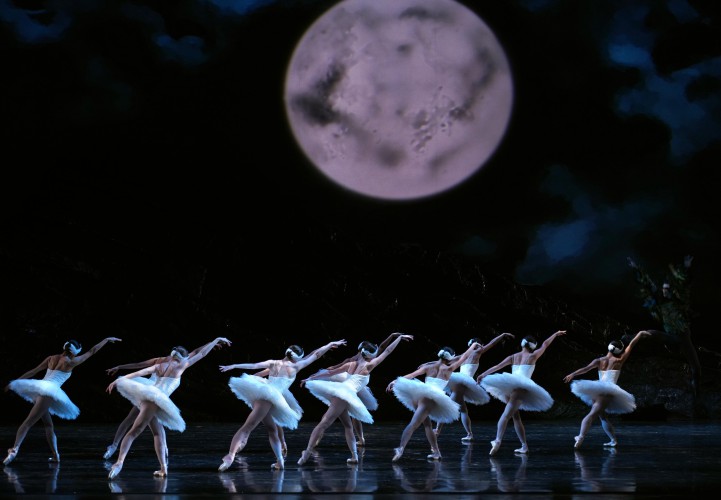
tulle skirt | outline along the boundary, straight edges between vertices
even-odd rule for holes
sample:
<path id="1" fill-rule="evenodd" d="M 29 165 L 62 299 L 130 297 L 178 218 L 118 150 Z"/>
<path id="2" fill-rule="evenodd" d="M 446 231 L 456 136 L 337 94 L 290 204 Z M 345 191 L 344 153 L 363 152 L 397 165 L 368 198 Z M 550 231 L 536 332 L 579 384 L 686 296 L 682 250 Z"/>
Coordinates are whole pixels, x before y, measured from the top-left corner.
<path id="1" fill-rule="evenodd" d="M 268 379 L 247 374 L 243 374 L 239 377 L 230 377 L 228 385 L 237 398 L 245 402 L 248 407 L 252 409 L 254 403 L 258 400 L 264 400 L 271 403 L 269 414 L 275 423 L 279 426 L 293 430 L 297 428 L 301 414 L 293 409 L 289 404 L 283 392 L 269 383 Z"/>
<path id="2" fill-rule="evenodd" d="M 476 405 L 484 405 L 490 401 L 490 396 L 473 378 L 465 374 L 458 372 L 453 372 L 449 380 L 448 386 L 451 391 L 455 392 L 459 386 L 462 386 L 464 390 L 464 400 L 468 403 Z"/>
<path id="3" fill-rule="evenodd" d="M 457 420 L 460 416 L 460 406 L 455 402 L 441 389 L 416 379 L 410 379 L 403 377 L 397 377 L 393 387 L 393 392 L 396 398 L 410 411 L 414 412 L 422 399 L 431 400 L 434 404 L 429 416 L 433 421 L 441 423 L 449 423 Z"/>
<path id="4" fill-rule="evenodd" d="M 614 383 L 596 380 L 576 380 L 571 383 L 571 391 L 587 405 L 592 406 L 597 398 L 601 395 L 610 396 L 610 401 L 605 410 L 607 413 L 616 414 L 632 413 L 636 408 L 635 397 Z"/>
<path id="5" fill-rule="evenodd" d="M 178 408 L 166 394 L 154 385 L 148 385 L 147 382 L 137 381 L 133 378 L 121 378 L 117 380 L 116 387 L 122 396 L 129 400 L 135 406 L 140 408 L 143 402 L 152 402 L 159 408 L 155 416 L 161 424 L 170 430 L 183 432 L 186 426 Z"/>
<path id="6" fill-rule="evenodd" d="M 80 412 L 79 408 L 73 403 L 57 383 L 45 380 L 31 379 L 18 379 L 10 382 L 9 387 L 11 390 L 30 403 L 34 403 L 41 396 L 52 398 L 51 404 L 48 410 L 50 414 L 60 418 L 69 420 L 76 419 Z"/>
<path id="7" fill-rule="evenodd" d="M 512 392 L 517 389 L 524 390 L 521 397 L 522 402 L 519 409 L 529 411 L 545 411 L 551 408 L 554 402 L 549 393 L 531 379 L 527 377 L 506 372 L 490 374 L 481 380 L 481 386 L 493 397 L 505 403 L 507 403 Z"/>
<path id="8" fill-rule="evenodd" d="M 373 424 L 373 419 L 366 406 L 361 400 L 354 387 L 345 382 L 337 382 L 325 380 L 310 380 L 305 383 L 307 389 L 317 398 L 327 405 L 330 405 L 330 398 L 335 397 L 340 398 L 348 403 L 348 412 L 350 416 L 364 423 Z"/>

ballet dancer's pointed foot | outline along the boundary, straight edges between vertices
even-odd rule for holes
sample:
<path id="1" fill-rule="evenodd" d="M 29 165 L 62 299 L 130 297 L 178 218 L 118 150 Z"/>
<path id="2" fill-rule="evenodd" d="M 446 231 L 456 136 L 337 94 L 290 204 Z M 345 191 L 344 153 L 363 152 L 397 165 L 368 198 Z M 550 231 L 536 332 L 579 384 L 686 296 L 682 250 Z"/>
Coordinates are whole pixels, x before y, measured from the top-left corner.
<path id="1" fill-rule="evenodd" d="M 18 453 L 18 448 L 10 448 L 6 457 L 3 461 L 3 464 L 6 465 L 10 464 L 16 457 Z"/>
<path id="2" fill-rule="evenodd" d="M 117 445 L 116 444 L 112 444 L 107 447 L 107 448 L 104 454 L 103 453 L 103 457 L 105 460 L 109 460 L 115 453 L 117 449 Z"/>
<path id="3" fill-rule="evenodd" d="M 272 470 L 284 470 L 284 463 L 283 461 L 279 461 L 277 462 L 272 464 L 271 467 Z"/>
<path id="4" fill-rule="evenodd" d="M 523 444 L 521 448 L 518 448 L 514 450 L 514 453 L 519 454 L 528 454 L 529 450 L 527 444 Z"/>
<path id="5" fill-rule="evenodd" d="M 168 473 L 167 468 L 165 467 L 161 467 L 161 469 L 153 472 L 153 476 L 162 478 L 167 477 Z"/>
<path id="6" fill-rule="evenodd" d="M 499 449 L 501 445 L 501 441 L 499 440 L 492 440 L 490 443 L 492 447 L 489 453 L 490 457 L 496 454 Z"/>
<path id="7" fill-rule="evenodd" d="M 474 439 L 473 435 L 470 435 L 470 434 L 462 438 L 461 439 L 462 444 L 471 444 L 472 441 L 474 441 Z"/>
<path id="8" fill-rule="evenodd" d="M 121 472 L 123 465 L 124 464 L 120 462 L 116 462 L 111 468 L 109 473 L 108 475 L 108 479 L 111 480 L 115 479 L 119 474 Z"/>
<path id="9" fill-rule="evenodd" d="M 614 439 L 608 442 L 603 444 L 604 447 L 616 447 L 617 445 L 617 441 Z"/>
<path id="10" fill-rule="evenodd" d="M 404 452 L 404 448 L 402 447 L 397 447 L 399 448 L 394 448 L 394 455 L 392 459 L 392 462 L 397 462 L 402 457 Z"/>
<path id="11" fill-rule="evenodd" d="M 234 460 L 234 456 L 228 455 L 227 455 L 223 457 L 221 465 L 218 467 L 218 471 L 221 472 L 226 471 L 233 464 Z"/>
<path id="12" fill-rule="evenodd" d="M 439 450 L 436 450 L 431 453 L 432 454 L 427 455 L 427 458 L 428 460 L 439 461 L 443 458 L 442 457 Z"/>
<path id="13" fill-rule="evenodd" d="M 300 465 L 304 465 L 311 457 L 312 453 L 310 450 L 307 449 L 302 452 L 301 457 L 296 464 Z"/>
<path id="14" fill-rule="evenodd" d="M 347 464 L 352 464 L 350 465 L 356 464 L 360 463 L 359 462 L 357 455 L 354 455 L 346 460 Z"/>
<path id="15" fill-rule="evenodd" d="M 584 438 L 583 436 L 575 436 L 574 439 L 575 440 L 574 449 L 579 449 L 581 446 L 583 442 Z"/>

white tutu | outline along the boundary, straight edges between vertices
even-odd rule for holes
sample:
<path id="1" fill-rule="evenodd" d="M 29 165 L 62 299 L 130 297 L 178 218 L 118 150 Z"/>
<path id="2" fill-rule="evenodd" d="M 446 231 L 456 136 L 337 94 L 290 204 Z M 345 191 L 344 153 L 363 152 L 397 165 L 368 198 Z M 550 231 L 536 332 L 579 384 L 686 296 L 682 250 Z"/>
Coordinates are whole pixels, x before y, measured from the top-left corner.
<path id="1" fill-rule="evenodd" d="M 636 408 L 635 399 L 633 395 L 624 390 L 615 383 L 620 374 L 620 370 L 610 370 L 606 371 L 599 371 L 599 380 L 576 380 L 571 383 L 571 391 L 585 403 L 591 407 L 599 395 L 611 396 L 609 404 L 605 410 L 608 413 L 617 414 L 632 413 Z"/>
<path id="2" fill-rule="evenodd" d="M 34 379 L 18 379 L 10 382 L 9 388 L 30 403 L 34 403 L 38 397 L 43 396 L 50 397 L 53 401 L 48 409 L 49 413 L 63 419 L 71 420 L 77 418 L 80 412 L 79 408 L 71 401 L 67 395 L 60 387 L 70 376 L 72 372 L 66 372 L 48 369 L 42 380 Z"/>
<path id="3" fill-rule="evenodd" d="M 373 411 L 377 410 L 379 406 L 377 400 L 368 386 L 366 384 L 357 394 L 359 398 L 369 411 Z M 331 376 L 328 376 L 323 379 L 336 382 L 344 382 L 349 378 L 350 374 L 347 372 L 342 372 Z M 327 372 L 327 370 L 323 369 L 318 372 L 320 373 Z"/>
<path id="4" fill-rule="evenodd" d="M 424 382 L 414 379 L 410 379 L 403 377 L 398 377 L 395 381 L 393 388 L 393 392 L 397 399 L 408 409 L 414 413 L 420 401 L 424 399 L 430 399 L 434 404 L 429 416 L 433 421 L 441 423 L 449 423 L 457 420 L 460 416 L 460 406 L 450 398 L 444 390 L 447 384 L 447 381 L 432 377 L 426 377 Z"/>
<path id="5" fill-rule="evenodd" d="M 461 372 L 452 373 L 447 386 L 449 392 L 456 392 L 461 385 L 465 389 L 464 396 L 464 400 L 468 403 L 479 405 L 487 404 L 490 400 L 490 397 L 486 391 L 470 376 Z"/>
<path id="6" fill-rule="evenodd" d="M 521 389 L 525 391 L 522 396 L 522 401 L 519 409 L 529 411 L 545 411 L 551 408 L 554 402 L 549 393 L 530 378 L 533 372 L 535 365 L 512 365 L 512 372 L 496 373 L 489 375 L 482 379 L 481 386 L 493 397 L 505 403 L 507 403 L 511 394 L 514 390 Z"/>
<path id="7" fill-rule="evenodd" d="M 240 377 L 230 377 L 228 385 L 237 398 L 245 402 L 249 408 L 253 409 L 253 404 L 258 400 L 269 401 L 272 405 L 269 411 L 269 415 L 277 425 L 293 430 L 297 428 L 301 413 L 296 411 L 289 405 L 284 393 L 293 382 L 295 378 L 283 377 L 272 377 L 264 378 L 243 373 Z"/>
<path id="8" fill-rule="evenodd" d="M 128 378 L 120 377 L 116 383 L 116 387 L 121 395 L 127 399 L 135 406 L 140 408 L 143 402 L 148 401 L 153 403 L 159 408 L 155 416 L 162 425 L 171 430 L 182 432 L 185 430 L 186 425 L 177 406 L 173 403 L 169 396 L 180 384 L 180 377 L 159 377 L 156 381 L 154 385 L 147 385 L 147 379 L 137 378 Z"/>
<path id="9" fill-rule="evenodd" d="M 330 398 L 335 397 L 339 398 L 347 402 L 349 415 L 353 418 L 365 423 L 372 424 L 373 418 L 364 404 L 358 395 L 359 391 L 366 386 L 369 380 L 369 375 L 364 375 L 354 374 L 348 376 L 344 382 L 338 382 L 327 380 L 310 380 L 306 382 L 306 388 L 317 398 L 326 404 L 330 406 Z"/>

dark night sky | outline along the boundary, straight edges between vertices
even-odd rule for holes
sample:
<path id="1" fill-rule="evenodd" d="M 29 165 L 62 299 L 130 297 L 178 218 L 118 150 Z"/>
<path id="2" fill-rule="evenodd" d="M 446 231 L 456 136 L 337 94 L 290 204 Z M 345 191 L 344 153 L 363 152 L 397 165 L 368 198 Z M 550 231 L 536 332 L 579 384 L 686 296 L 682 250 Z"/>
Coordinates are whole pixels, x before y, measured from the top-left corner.
<path id="1" fill-rule="evenodd" d="M 23 257 L 24 264 L 72 255 L 76 263 L 106 264 L 129 273 L 141 289 L 146 275 L 161 276 L 207 274 L 207 283 L 220 283 L 235 259 L 244 259 L 248 270 L 232 274 L 222 286 L 248 292 L 248 310 L 264 301 L 269 331 L 273 322 L 273 292 L 282 294 L 286 267 L 305 265 L 292 255 L 321 235 L 345 237 L 363 244 L 407 244 L 464 255 L 519 283 L 546 286 L 603 310 L 640 311 L 626 257 L 632 256 L 660 278 L 667 264 L 694 255 L 694 302 L 700 327 L 694 333 L 700 344 L 714 345 L 713 317 L 719 302 L 719 263 L 718 182 L 713 174 L 721 163 L 721 34 L 718 3 L 713 0 L 656 2 L 544 0 L 465 1 L 496 33 L 511 61 L 516 101 L 507 134 L 490 162 L 466 183 L 435 197 L 405 202 L 377 201 L 345 191 L 318 174 L 303 156 L 288 127 L 283 106 L 283 75 L 294 46 L 310 23 L 334 2 L 325 0 L 241 1 L 224 0 L 144 1 L 57 0 L 53 2 L 0 1 L 1 102 L 3 162 L 1 177 L 4 270 L 12 269 L 19 249 L 36 249 Z M 17 318 L 3 322 L 6 334 L 23 325 Z M 27 266 L 42 274 L 43 264 Z M 233 319 L 242 323 L 242 310 Z"/>

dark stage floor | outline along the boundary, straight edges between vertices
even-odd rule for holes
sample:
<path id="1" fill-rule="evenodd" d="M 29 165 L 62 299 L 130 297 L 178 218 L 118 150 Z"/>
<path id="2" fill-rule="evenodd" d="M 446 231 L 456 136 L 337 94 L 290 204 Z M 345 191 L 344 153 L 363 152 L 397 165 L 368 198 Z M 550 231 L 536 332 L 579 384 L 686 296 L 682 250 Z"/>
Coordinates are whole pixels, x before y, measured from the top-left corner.
<path id="1" fill-rule="evenodd" d="M 48 450 L 41 424 L 32 429 L 15 461 L 5 468 L 0 480 L 0 495 L 95 497 L 122 493 L 124 497 L 164 494 L 188 498 L 200 496 L 261 496 L 282 494 L 285 499 L 299 495 L 350 494 L 354 496 L 433 495 L 443 494 L 462 497 L 522 494 L 523 498 L 592 495 L 597 499 L 636 496 L 658 497 L 687 497 L 715 490 L 721 483 L 721 422 L 616 422 L 619 444 L 616 450 L 601 446 L 607 439 L 597 423 L 578 452 L 573 450 L 573 437 L 578 431 L 579 420 L 553 422 L 528 420 L 526 424 L 530 453 L 526 456 L 513 454 L 518 442 L 511 425 L 498 455 L 489 458 L 489 441 L 495 433 L 495 422 L 483 421 L 473 422 L 477 441 L 467 446 L 459 440 L 464 434 L 459 423 L 445 427 L 440 438 L 442 462 L 428 462 L 426 456 L 430 451 L 422 429 L 417 430 L 402 459 L 396 465 L 390 461 L 406 422 L 380 423 L 365 427 L 367 444 L 358 466 L 346 465 L 348 454 L 339 422 L 328 431 L 319 446 L 317 458 L 300 467 L 296 463 L 316 422 L 302 422 L 299 428 L 286 434 L 289 450 L 285 471 L 271 471 L 273 459 L 264 427 L 260 426 L 251 436 L 248 446 L 239 456 L 242 461 L 223 473 L 216 472 L 238 424 L 190 424 L 184 433 L 169 432 L 170 474 L 165 480 L 152 477 L 157 465 L 149 430 L 136 441 L 119 476 L 111 482 L 107 478 L 109 463 L 101 457 L 116 427 L 59 421 L 56 425 L 62 462 L 56 466 L 47 464 Z M 0 430 L 3 453 L 12 444 L 16 428 L 4 425 Z"/>

